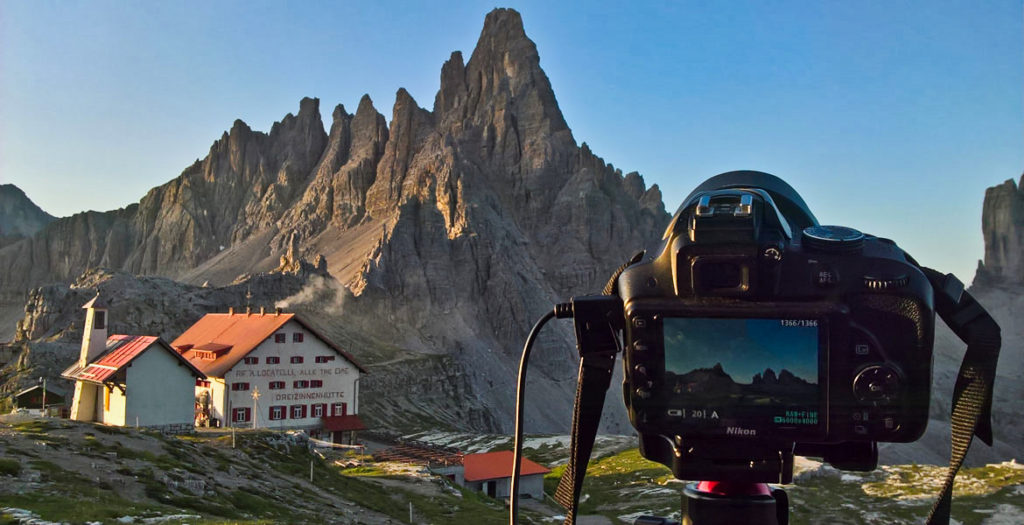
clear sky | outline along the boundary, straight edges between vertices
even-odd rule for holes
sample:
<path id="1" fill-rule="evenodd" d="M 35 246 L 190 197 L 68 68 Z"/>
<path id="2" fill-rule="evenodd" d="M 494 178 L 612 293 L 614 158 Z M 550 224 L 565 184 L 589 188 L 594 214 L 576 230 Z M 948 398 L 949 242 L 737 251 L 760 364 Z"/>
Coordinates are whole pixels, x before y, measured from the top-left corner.
<path id="1" fill-rule="evenodd" d="M 700 368 L 711 368 L 718 364 L 736 383 L 751 384 L 754 375 L 764 373 L 769 367 L 777 375 L 784 369 L 806 381 L 817 384 L 819 377 L 819 351 L 818 328 L 807 326 L 784 327 L 779 319 L 756 319 L 666 318 L 664 322 L 665 334 L 665 370 L 681 375 Z"/>
<path id="2" fill-rule="evenodd" d="M 927 265 L 971 279 L 983 249 L 980 219 L 985 188 L 1020 176 L 1024 167 L 1024 69 L 1021 1 L 1015 0 L 976 2 L 912 1 L 589 2 L 578 5 L 547 0 L 508 4 L 521 12 L 574 137 L 625 172 L 636 170 L 662 188 L 669 213 L 702 179 L 733 169 L 755 169 L 781 176 L 799 191 L 823 224 L 843 224 L 893 239 Z M 325 123 L 338 102 L 352 112 L 365 92 L 389 120 L 396 90 L 403 86 L 428 110 L 439 85 L 440 67 L 454 49 L 470 54 L 492 2 L 245 2 L 1 1 L 0 6 L 0 182 L 16 184 L 47 212 L 61 217 L 88 209 L 109 210 L 137 201 L 152 187 L 174 178 L 239 118 L 261 131 L 297 108 L 302 96 L 319 97 Z"/>

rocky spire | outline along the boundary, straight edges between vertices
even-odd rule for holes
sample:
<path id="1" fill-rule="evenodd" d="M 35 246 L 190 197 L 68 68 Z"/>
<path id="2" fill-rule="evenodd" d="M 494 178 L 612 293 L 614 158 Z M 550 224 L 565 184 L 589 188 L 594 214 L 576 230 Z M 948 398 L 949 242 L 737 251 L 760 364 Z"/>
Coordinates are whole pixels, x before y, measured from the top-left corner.
<path id="1" fill-rule="evenodd" d="M 1024 175 L 1019 186 L 1011 178 L 1000 185 L 988 188 L 985 194 L 982 217 L 982 227 L 985 245 L 984 263 L 980 262 L 975 281 L 990 284 L 1024 284 Z"/>
<path id="2" fill-rule="evenodd" d="M 369 214 L 377 218 L 384 218 L 394 213 L 407 195 L 415 195 L 417 189 L 415 185 L 418 181 L 412 169 L 417 153 L 424 149 L 424 145 L 434 130 L 433 114 L 419 107 L 414 99 L 403 87 L 397 91 L 386 147 L 377 167 L 376 178 L 366 195 L 366 209 Z"/>

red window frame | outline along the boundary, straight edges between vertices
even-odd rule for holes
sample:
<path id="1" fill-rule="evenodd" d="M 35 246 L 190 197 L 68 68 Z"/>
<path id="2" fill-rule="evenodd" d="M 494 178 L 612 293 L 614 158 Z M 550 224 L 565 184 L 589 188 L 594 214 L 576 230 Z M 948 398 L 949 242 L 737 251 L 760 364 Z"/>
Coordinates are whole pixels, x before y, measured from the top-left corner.
<path id="1" fill-rule="evenodd" d="M 257 357 L 250 357 L 248 356 L 243 358 L 243 363 L 248 365 L 257 364 L 259 363 L 259 358 Z"/>
<path id="2" fill-rule="evenodd" d="M 326 363 L 334 360 L 336 356 L 316 356 L 315 358 L 315 362 L 318 363 Z"/>
<path id="3" fill-rule="evenodd" d="M 309 388 L 310 386 L 310 381 L 306 380 L 295 380 L 293 383 L 293 388 L 298 389 L 302 389 Z"/>
<path id="4" fill-rule="evenodd" d="M 313 404 L 311 414 L 312 412 L 312 417 L 319 418 L 324 417 L 327 413 L 327 403 L 322 403 L 320 404 Z"/>
<path id="5" fill-rule="evenodd" d="M 290 359 L 290 363 L 293 364 L 300 364 L 304 362 L 304 360 L 303 356 L 292 356 Z"/>
<path id="6" fill-rule="evenodd" d="M 235 383 L 232 383 L 231 388 L 232 391 L 249 391 L 250 387 L 249 383 L 245 382 L 239 382 Z"/>
<path id="7" fill-rule="evenodd" d="M 343 416 L 347 415 L 347 402 L 337 402 L 332 405 L 332 416 Z"/>
<path id="8" fill-rule="evenodd" d="M 284 389 L 285 387 L 285 382 L 283 381 L 273 381 L 269 383 L 269 389 L 271 390 L 280 389 Z"/>
<path id="9" fill-rule="evenodd" d="M 280 362 L 280 358 L 276 356 L 270 356 L 266 358 L 266 364 L 279 364 Z"/>
<path id="10" fill-rule="evenodd" d="M 247 407 L 243 407 L 239 408 L 232 408 L 232 423 L 240 423 L 249 422 L 251 419 L 251 408 Z"/>
<path id="11" fill-rule="evenodd" d="M 210 381 L 197 378 L 196 377 L 195 385 L 196 387 L 209 388 L 210 386 Z"/>
<path id="12" fill-rule="evenodd" d="M 289 410 L 290 418 L 293 419 L 305 419 L 307 416 L 307 405 L 291 405 Z"/>
<path id="13" fill-rule="evenodd" d="M 269 419 L 272 420 L 282 420 L 286 419 L 287 411 L 287 407 L 280 405 L 270 406 Z"/>
<path id="14" fill-rule="evenodd" d="M 309 383 L 309 387 L 312 388 L 322 388 L 323 386 L 323 381 L 318 379 L 314 380 L 310 380 Z"/>
<path id="15" fill-rule="evenodd" d="M 292 334 L 292 342 L 295 343 L 302 343 L 304 339 L 304 334 L 300 332 L 296 332 Z"/>
<path id="16" fill-rule="evenodd" d="M 279 344 L 281 343 L 285 343 L 287 338 L 285 333 L 275 333 L 274 336 L 274 342 Z"/>

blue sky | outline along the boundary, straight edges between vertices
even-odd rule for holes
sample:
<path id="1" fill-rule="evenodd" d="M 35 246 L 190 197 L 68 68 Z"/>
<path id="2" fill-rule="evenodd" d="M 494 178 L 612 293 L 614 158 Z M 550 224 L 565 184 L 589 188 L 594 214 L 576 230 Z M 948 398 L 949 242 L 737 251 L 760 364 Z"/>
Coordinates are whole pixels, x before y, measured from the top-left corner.
<path id="1" fill-rule="evenodd" d="M 751 384 L 754 374 L 760 374 L 770 367 L 777 375 L 784 369 L 809 382 L 817 384 L 819 373 L 818 329 L 814 327 L 783 327 L 779 319 L 756 319 L 666 318 L 664 322 L 665 330 L 665 365 L 667 370 L 681 375 L 700 368 L 711 368 L 720 363 L 723 369 L 736 383 Z"/>
<path id="2" fill-rule="evenodd" d="M 702 179 L 735 169 L 756 169 L 780 176 L 798 189 L 822 223 L 843 224 L 895 240 L 923 263 L 970 279 L 983 252 L 980 218 L 985 188 L 1019 176 L 1024 168 L 1024 69 L 1021 1 L 980 2 L 592 2 L 575 6 L 560 2 L 517 2 L 507 6 L 519 9 L 574 136 L 624 172 L 636 170 L 662 188 L 669 213 Z M 239 118 L 261 131 L 297 108 L 302 96 L 319 97 L 325 122 L 338 102 L 353 112 L 362 93 L 369 93 L 379 111 L 389 119 L 396 89 L 404 86 L 423 107 L 431 108 L 442 63 L 454 49 L 469 55 L 492 3 L 382 2 L 307 3 L 283 2 L 59 2 L 8 0 L 0 2 L 0 182 L 18 184 L 42 208 L 60 217 L 87 209 L 110 210 L 138 201 L 149 189 L 178 175 Z"/>

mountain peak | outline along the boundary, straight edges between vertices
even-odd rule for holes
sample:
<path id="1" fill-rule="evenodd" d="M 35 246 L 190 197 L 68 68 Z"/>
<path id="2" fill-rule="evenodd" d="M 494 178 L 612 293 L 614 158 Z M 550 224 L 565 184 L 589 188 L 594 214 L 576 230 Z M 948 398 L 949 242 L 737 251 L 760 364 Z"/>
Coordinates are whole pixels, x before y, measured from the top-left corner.
<path id="1" fill-rule="evenodd" d="M 526 37 L 521 16 L 516 10 L 509 8 L 495 8 L 486 16 L 481 35 L 481 41 L 486 36 L 494 38 L 511 40 Z"/>
<path id="2" fill-rule="evenodd" d="M 19 236 L 30 236 L 47 224 L 56 219 L 41 209 L 27 197 L 23 190 L 12 184 L 0 184 L 0 236 L 12 235 Z M 4 241 L 0 238 L 0 247 Z"/>

